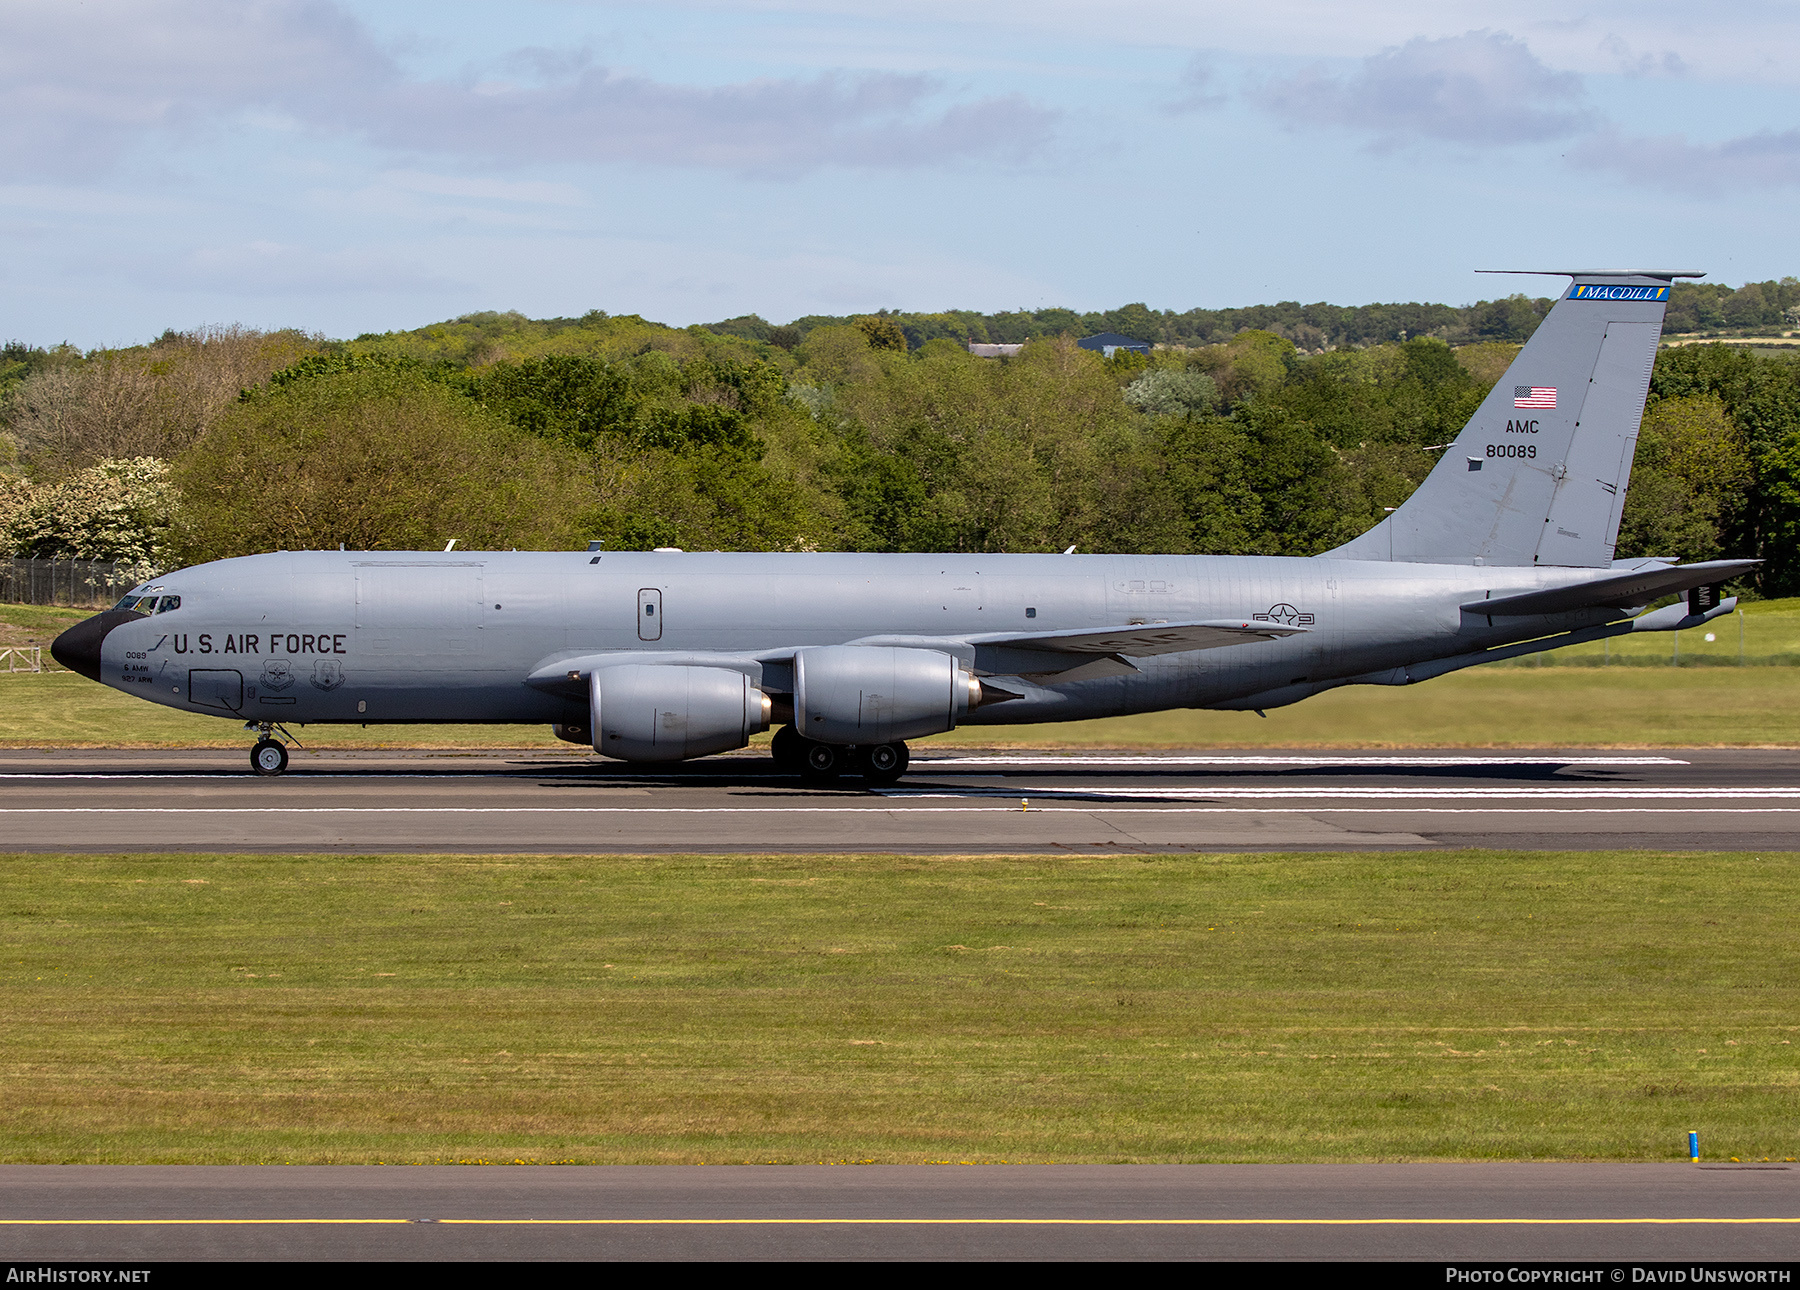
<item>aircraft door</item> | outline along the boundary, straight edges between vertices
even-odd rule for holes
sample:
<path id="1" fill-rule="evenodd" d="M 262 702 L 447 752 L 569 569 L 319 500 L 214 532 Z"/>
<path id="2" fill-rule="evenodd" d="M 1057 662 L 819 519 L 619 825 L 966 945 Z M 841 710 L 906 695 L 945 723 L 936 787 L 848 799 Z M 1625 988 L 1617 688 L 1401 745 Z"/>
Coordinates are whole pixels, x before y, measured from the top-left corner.
<path id="1" fill-rule="evenodd" d="M 662 590 L 655 588 L 647 588 L 639 590 L 637 620 L 639 639 L 646 641 L 658 641 L 662 633 Z"/>
<path id="2" fill-rule="evenodd" d="M 408 561 L 370 561 L 357 562 L 355 580 L 355 621 L 360 647 L 375 653 L 426 655 L 479 652 L 483 589 L 480 562 Z"/>

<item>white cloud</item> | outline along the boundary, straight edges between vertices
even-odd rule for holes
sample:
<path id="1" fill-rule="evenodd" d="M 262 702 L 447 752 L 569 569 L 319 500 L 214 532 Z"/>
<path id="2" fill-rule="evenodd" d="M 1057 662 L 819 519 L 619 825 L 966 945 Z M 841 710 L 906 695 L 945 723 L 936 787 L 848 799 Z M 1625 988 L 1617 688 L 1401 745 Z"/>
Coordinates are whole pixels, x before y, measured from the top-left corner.
<path id="1" fill-rule="evenodd" d="M 125 0 L 93 0 L 78 6 L 55 0 L 10 0 L 0 47 L 0 115 L 15 125 L 0 134 L 0 162 L 15 173 L 78 175 L 108 167 L 149 132 L 192 132 L 248 107 L 301 110 L 320 101 L 366 99 L 370 88 L 393 78 L 393 65 L 349 16 L 324 0 L 263 0 L 246 4 L 221 0 L 170 0 L 150 6 Z"/>
<path id="2" fill-rule="evenodd" d="M 516 181 L 444 175 L 414 170 L 396 170 L 384 173 L 380 178 L 386 183 L 403 190 L 427 195 L 477 199 L 517 204 L 571 207 L 586 205 L 586 199 L 575 185 L 561 182 Z"/>
<path id="3" fill-rule="evenodd" d="M 332 0 L 165 0 L 155 5 L 107 0 L 76 6 L 52 0 L 12 0 L 0 46 L 0 115 L 28 125 L 0 134 L 0 163 L 15 174 L 78 175 L 105 169 L 145 138 L 214 128 L 250 119 L 293 123 L 330 134 L 364 137 L 379 147 L 476 159 L 485 164 L 637 162 L 788 175 L 823 166 L 918 167 L 967 158 L 1020 159 L 1046 143 L 1055 115 L 1014 95 L 942 103 L 942 86 L 927 75 L 829 73 L 710 86 L 667 84 L 594 66 L 588 53 L 537 48 L 494 56 L 495 70 L 523 72 L 538 82 L 525 84 L 473 74 L 464 80 L 412 78 L 363 26 Z"/>
<path id="4" fill-rule="evenodd" d="M 1674 50 L 1665 50 L 1658 54 L 1635 52 L 1630 44 L 1617 34 L 1606 36 L 1599 47 L 1614 59 L 1621 73 L 1631 78 L 1644 78 L 1657 77 L 1674 78 L 1686 75 L 1689 69 L 1685 60 Z"/>
<path id="5" fill-rule="evenodd" d="M 1476 147 L 1539 142 L 1573 135 L 1591 127 L 1595 117 L 1583 104 L 1584 90 L 1579 76 L 1546 68 L 1523 42 L 1502 32 L 1483 31 L 1439 39 L 1420 37 L 1362 60 L 1360 68 L 1343 78 L 1317 67 L 1262 87 L 1252 100 L 1294 129 L 1340 127 L 1372 135 L 1380 147 L 1396 147 L 1422 138 Z"/>
<path id="6" fill-rule="evenodd" d="M 1567 0 L 1384 0 L 1379 4 L 1347 4 L 1340 0 L 1268 0 L 1248 5 L 1235 0 L 1138 0 L 1128 7 L 1097 5 L 1090 0 L 991 0 L 977 7 L 960 0 L 911 0 L 901 16 L 907 32 L 937 30 L 939 46 L 966 49 L 974 31 L 1005 32 L 1012 43 L 1040 38 L 1114 46 L 1207 48 L 1234 55 L 1315 58 L 1361 57 L 1420 35 L 1439 38 L 1482 26 L 1522 34 L 1549 66 L 1585 74 L 1613 70 L 1613 61 L 1599 43 L 1614 32 L 1639 50 L 1675 51 L 1692 74 L 1716 80 L 1794 85 L 1800 78 L 1800 7 L 1787 0 L 1746 0 L 1700 10 L 1689 0 L 1587 0 L 1572 13 Z M 870 20 L 866 0 L 657 0 L 657 8 L 749 17 L 761 13 L 816 16 L 819 25 L 861 34 Z M 592 9 L 627 9 L 619 0 L 605 0 Z"/>
<path id="7" fill-rule="evenodd" d="M 1177 115 L 1189 112 L 1214 110 L 1227 104 L 1229 95 L 1222 93 L 1219 74 L 1212 59 L 1205 55 L 1195 55 L 1184 69 L 1180 79 L 1180 96 L 1159 106 L 1165 114 Z"/>
<path id="8" fill-rule="evenodd" d="M 1613 126 L 1584 142 L 1571 159 L 1581 165 L 1614 170 L 1638 182 L 1659 186 L 1694 196 L 1713 196 L 1724 190 L 1769 189 L 1800 185 L 1800 130 L 1766 131 L 1713 143 L 1696 143 L 1679 134 L 1656 137 L 1629 137 Z"/>
<path id="9" fill-rule="evenodd" d="M 411 83 L 393 91 L 362 131 L 386 147 L 455 153 L 495 163 L 626 162 L 722 168 L 746 173 L 790 174 L 822 166 L 914 166 L 981 156 L 1022 159 L 1048 140 L 1052 114 L 1012 95 L 930 109 L 939 84 L 921 75 L 827 73 L 807 79 L 769 79 L 718 87 L 676 86 L 590 67 L 564 83 L 539 87 L 485 86 L 480 89 L 442 83 Z"/>

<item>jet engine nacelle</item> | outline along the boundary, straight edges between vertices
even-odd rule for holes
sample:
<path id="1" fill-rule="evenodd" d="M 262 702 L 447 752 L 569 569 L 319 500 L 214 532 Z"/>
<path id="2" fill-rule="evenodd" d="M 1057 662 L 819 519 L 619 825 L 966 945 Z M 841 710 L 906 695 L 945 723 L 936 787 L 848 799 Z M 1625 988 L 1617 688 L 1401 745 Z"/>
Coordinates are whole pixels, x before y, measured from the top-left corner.
<path id="1" fill-rule="evenodd" d="M 930 649 L 846 645 L 803 648 L 794 657 L 795 727 L 806 738 L 825 743 L 867 745 L 881 744 L 951 730 L 980 699 L 979 681 L 960 667 L 952 656 Z"/>
<path id="2" fill-rule="evenodd" d="M 621 665 L 595 668 L 590 677 L 591 732 L 595 751 L 610 758 L 646 762 L 675 761 L 744 747 L 753 735 L 769 728 L 771 700 L 741 672 L 717 667 L 665 665 Z"/>

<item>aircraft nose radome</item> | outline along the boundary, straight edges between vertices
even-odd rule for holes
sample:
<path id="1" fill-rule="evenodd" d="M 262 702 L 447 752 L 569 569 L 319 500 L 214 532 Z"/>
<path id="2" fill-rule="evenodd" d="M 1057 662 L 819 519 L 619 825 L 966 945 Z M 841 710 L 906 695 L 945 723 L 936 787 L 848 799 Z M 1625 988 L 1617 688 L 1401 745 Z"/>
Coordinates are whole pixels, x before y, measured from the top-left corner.
<path id="1" fill-rule="evenodd" d="M 51 646 L 52 657 L 61 665 L 92 680 L 100 680 L 102 642 L 111 631 L 124 623 L 140 619 L 145 616 L 129 610 L 108 610 L 80 622 L 57 637 Z"/>

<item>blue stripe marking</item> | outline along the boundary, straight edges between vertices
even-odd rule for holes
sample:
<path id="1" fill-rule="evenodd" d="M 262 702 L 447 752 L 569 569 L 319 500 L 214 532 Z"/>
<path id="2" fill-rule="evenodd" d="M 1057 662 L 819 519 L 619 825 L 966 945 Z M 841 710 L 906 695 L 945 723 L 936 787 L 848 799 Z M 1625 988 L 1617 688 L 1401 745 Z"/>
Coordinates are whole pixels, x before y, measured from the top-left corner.
<path id="1" fill-rule="evenodd" d="M 1567 299 L 1646 301 L 1662 302 L 1668 299 L 1670 286 L 1663 286 L 1582 283 L 1574 285 L 1569 292 Z"/>

